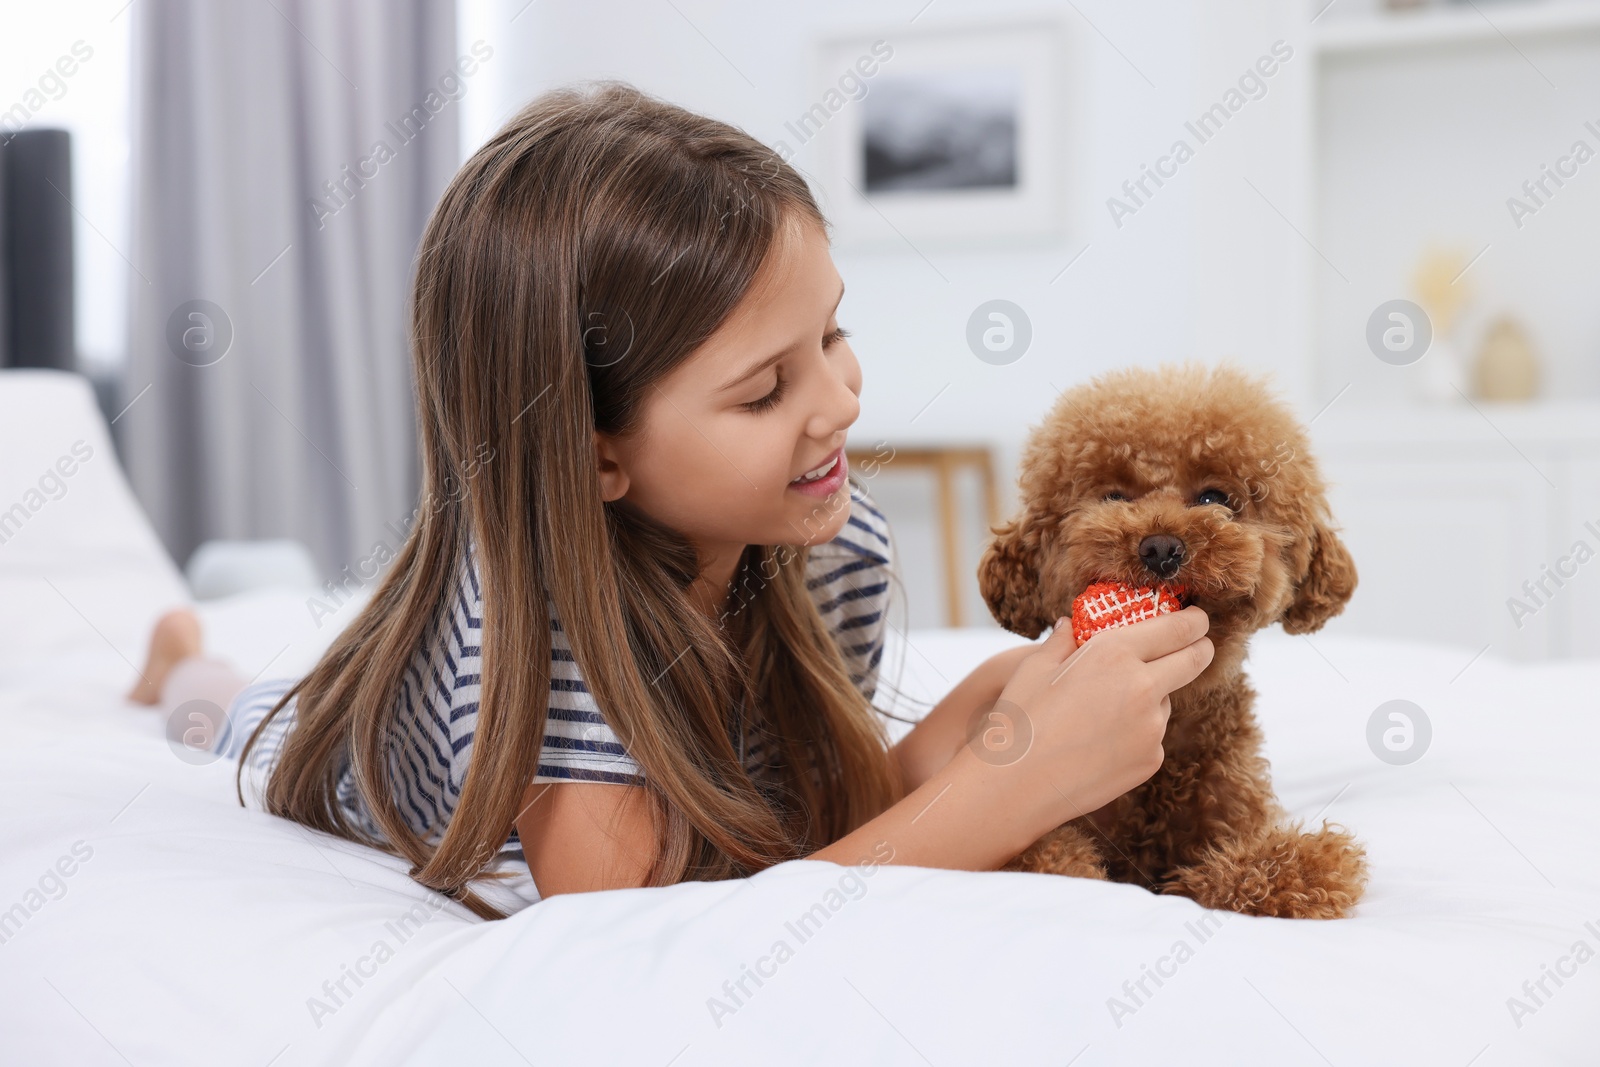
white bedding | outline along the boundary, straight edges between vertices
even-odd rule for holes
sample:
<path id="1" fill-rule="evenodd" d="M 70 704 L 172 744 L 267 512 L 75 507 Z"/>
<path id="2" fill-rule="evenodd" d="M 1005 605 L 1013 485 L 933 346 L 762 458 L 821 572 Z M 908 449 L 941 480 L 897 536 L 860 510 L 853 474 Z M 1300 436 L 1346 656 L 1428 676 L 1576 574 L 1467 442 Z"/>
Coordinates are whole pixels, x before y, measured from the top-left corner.
<path id="1" fill-rule="evenodd" d="M 1260 634 L 1249 662 L 1280 795 L 1295 814 L 1340 820 L 1367 842 L 1374 880 L 1356 918 L 1327 924 L 1226 916 L 1134 888 L 1043 876 L 879 866 L 868 878 L 820 860 L 787 863 L 747 880 L 558 897 L 488 924 L 416 887 L 399 861 L 236 806 L 231 763 L 190 766 L 166 747 L 157 715 L 121 702 L 153 617 L 186 594 L 128 493 L 85 388 L 56 374 L 0 374 L 0 508 L 10 507 L 79 438 L 96 452 L 0 549 L 0 920 L 0 1064 L 674 1064 L 1222 1064 L 1600 1064 L 1600 792 L 1595 772 L 1600 661 L 1514 666 L 1463 648 Z M 304 670 L 334 628 L 313 629 L 303 590 L 247 594 L 206 608 L 211 643 L 250 673 Z M 980 630 L 912 633 L 905 687 L 929 697 L 1013 637 Z M 1432 747 L 1409 767 L 1384 764 L 1366 747 L 1367 716 L 1392 698 L 1414 700 L 1432 717 Z M 724 987 L 759 965 L 768 974 L 735 1001 Z M 805 939 L 789 925 L 820 905 Z M 779 940 L 793 952 L 763 964 Z"/>

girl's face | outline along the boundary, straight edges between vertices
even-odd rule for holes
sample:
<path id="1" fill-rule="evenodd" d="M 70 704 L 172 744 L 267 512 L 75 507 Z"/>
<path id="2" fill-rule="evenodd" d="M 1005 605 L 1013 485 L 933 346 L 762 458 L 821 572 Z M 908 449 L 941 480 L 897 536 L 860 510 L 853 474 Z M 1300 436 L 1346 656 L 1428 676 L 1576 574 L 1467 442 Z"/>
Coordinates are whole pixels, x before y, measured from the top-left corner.
<path id="1" fill-rule="evenodd" d="M 604 499 L 625 499 L 691 540 L 712 568 L 729 572 L 747 544 L 820 544 L 840 532 L 850 512 L 844 451 L 847 430 L 860 414 L 861 369 L 835 318 L 844 288 L 820 226 L 787 225 L 750 290 L 719 330 L 648 393 L 637 433 L 618 439 L 596 434 Z M 804 474 L 833 465 L 820 479 L 803 483 Z"/>

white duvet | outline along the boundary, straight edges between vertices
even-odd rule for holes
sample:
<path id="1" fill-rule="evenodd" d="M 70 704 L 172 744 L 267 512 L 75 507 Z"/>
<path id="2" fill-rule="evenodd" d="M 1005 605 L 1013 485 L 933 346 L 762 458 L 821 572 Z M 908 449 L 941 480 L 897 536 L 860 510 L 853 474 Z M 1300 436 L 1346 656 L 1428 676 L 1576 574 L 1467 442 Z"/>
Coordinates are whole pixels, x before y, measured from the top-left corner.
<path id="1" fill-rule="evenodd" d="M 1201 1064 L 1471 1065 L 1600 1064 L 1600 785 L 1596 784 L 1598 662 L 1513 665 L 1457 647 L 1260 634 L 1249 662 L 1280 796 L 1296 815 L 1341 821 L 1366 841 L 1374 878 L 1356 918 L 1324 924 L 1231 916 L 1131 887 L 1044 876 L 791 861 L 747 880 L 556 897 L 489 924 L 411 883 L 400 862 L 236 805 L 231 763 L 186 764 L 164 742 L 159 716 L 121 701 L 154 616 L 186 595 L 181 580 L 132 501 L 86 390 L 63 375 L 0 374 L 0 509 L 23 501 L 27 514 L 0 552 L 0 1064 L 671 1064 Z M 206 607 L 209 640 L 247 673 L 303 671 L 334 630 L 314 627 L 301 590 L 252 593 Z M 907 690 L 932 697 L 1013 636 L 977 630 L 913 632 L 904 653 Z M 1422 706 L 1433 728 L 1426 755 L 1407 766 L 1378 760 L 1366 740 L 1371 712 L 1393 698 Z M 39 479 L 80 439 L 94 454 L 59 481 Z"/>

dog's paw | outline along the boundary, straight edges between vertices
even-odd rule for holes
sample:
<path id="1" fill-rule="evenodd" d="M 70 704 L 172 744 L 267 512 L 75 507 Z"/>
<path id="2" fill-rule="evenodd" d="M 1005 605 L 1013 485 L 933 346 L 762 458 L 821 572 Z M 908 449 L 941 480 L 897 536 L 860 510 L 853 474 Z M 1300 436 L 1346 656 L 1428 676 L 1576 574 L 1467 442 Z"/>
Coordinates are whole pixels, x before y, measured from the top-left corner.
<path id="1" fill-rule="evenodd" d="M 1106 880 L 1107 874 L 1095 845 L 1086 835 L 1070 824 L 1066 824 L 1051 832 L 999 869 L 1003 870 L 1053 874 L 1065 876 Z"/>
<path id="2" fill-rule="evenodd" d="M 1298 827 L 1276 827 L 1256 839 L 1231 842 L 1214 848 L 1195 866 L 1175 870 L 1163 884 L 1160 891 L 1189 897 L 1204 907 L 1254 915 L 1288 918 L 1329 919 L 1346 917 L 1364 893 L 1367 877 L 1364 848 L 1347 832 L 1325 826 L 1315 833 L 1302 833 Z"/>

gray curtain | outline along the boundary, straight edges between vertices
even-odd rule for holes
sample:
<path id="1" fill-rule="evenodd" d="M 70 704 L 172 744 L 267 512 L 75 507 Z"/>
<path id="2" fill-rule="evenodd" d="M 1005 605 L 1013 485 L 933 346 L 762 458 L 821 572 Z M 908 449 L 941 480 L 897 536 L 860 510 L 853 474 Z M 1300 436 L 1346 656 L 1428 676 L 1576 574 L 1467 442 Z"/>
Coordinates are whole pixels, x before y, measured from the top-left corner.
<path id="1" fill-rule="evenodd" d="M 457 103 L 468 79 L 458 70 L 453 5 L 446 0 L 146 0 L 134 6 L 134 190 L 130 359 L 121 422 L 131 481 L 179 564 L 205 539 L 291 537 L 305 542 L 328 578 L 398 541 L 415 508 L 418 476 L 406 316 L 414 252 L 428 213 L 458 162 Z"/>

